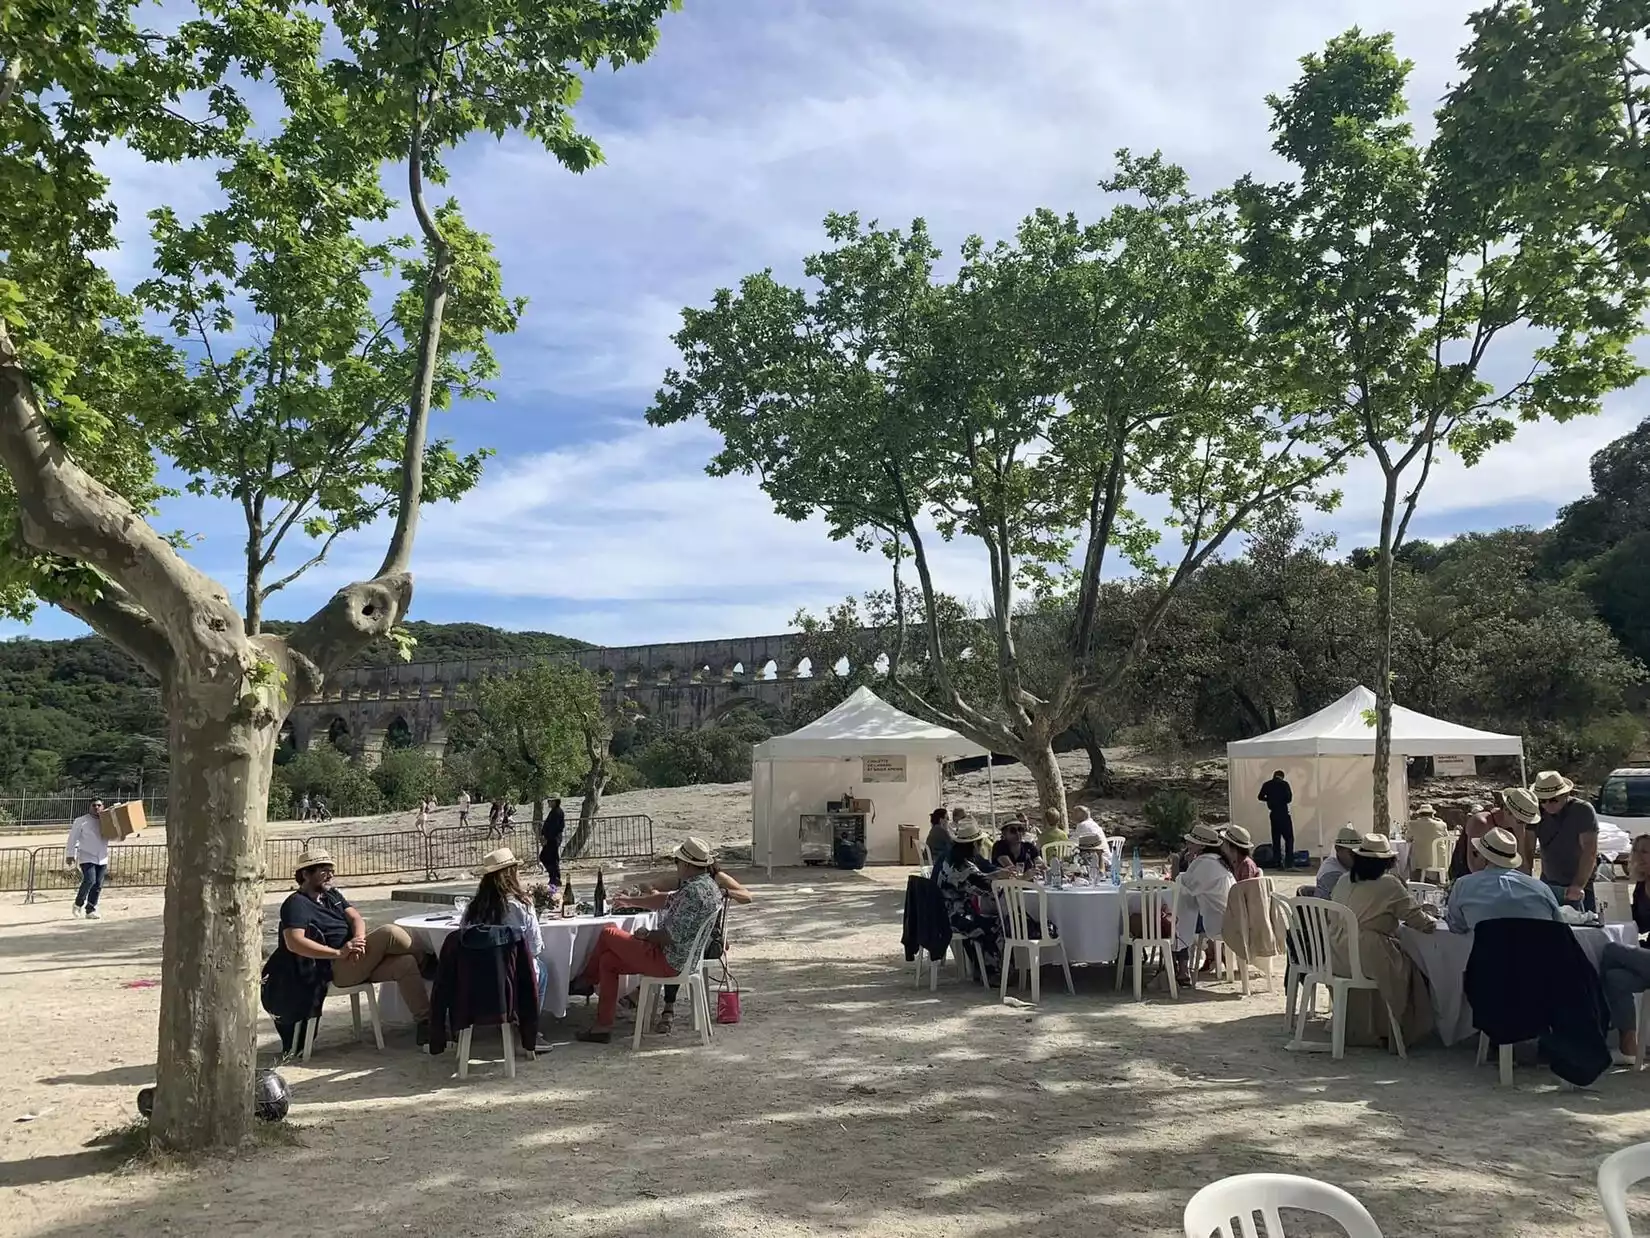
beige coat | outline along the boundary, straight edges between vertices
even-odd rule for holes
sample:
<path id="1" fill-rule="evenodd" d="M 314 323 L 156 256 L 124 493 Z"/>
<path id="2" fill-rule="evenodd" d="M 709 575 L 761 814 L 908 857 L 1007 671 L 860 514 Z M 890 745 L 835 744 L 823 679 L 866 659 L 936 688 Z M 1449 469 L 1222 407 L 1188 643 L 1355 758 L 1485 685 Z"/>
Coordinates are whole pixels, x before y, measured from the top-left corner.
<path id="1" fill-rule="evenodd" d="M 1410 874 L 1418 874 L 1425 868 L 1438 867 L 1447 870 L 1449 863 L 1450 838 L 1447 825 L 1441 818 L 1420 816 L 1411 820 L 1406 827 L 1406 833 L 1411 845 L 1408 860 Z"/>
<path id="2" fill-rule="evenodd" d="M 1332 901 L 1350 909 L 1359 923 L 1360 968 L 1365 976 L 1378 984 L 1380 996 L 1398 1019 L 1406 1046 L 1425 1038 L 1434 1028 L 1432 1004 L 1424 977 L 1401 950 L 1397 938 L 1400 922 L 1424 930 L 1435 923 L 1393 871 L 1374 881 L 1354 882 L 1349 876 L 1336 883 Z M 1377 1045 L 1391 1037 L 1386 1013 L 1369 990 L 1351 992 L 1347 1018 L 1347 1044 Z M 1351 955 L 1338 921 L 1332 944 L 1336 975 L 1348 975 Z"/>
<path id="3" fill-rule="evenodd" d="M 1234 882 L 1228 892 L 1222 928 L 1222 938 L 1227 949 L 1240 959 L 1247 960 L 1269 957 L 1284 953 L 1287 925 L 1281 915 L 1274 915 L 1269 898 L 1271 881 L 1263 877 Z"/>

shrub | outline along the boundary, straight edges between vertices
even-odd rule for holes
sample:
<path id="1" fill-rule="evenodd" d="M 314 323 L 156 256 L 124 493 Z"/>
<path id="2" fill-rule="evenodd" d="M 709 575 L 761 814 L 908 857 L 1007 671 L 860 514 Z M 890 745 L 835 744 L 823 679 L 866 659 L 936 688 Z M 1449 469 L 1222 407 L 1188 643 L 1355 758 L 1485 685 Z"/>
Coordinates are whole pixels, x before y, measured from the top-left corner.
<path id="1" fill-rule="evenodd" d="M 1142 805 L 1142 814 L 1151 828 L 1154 838 L 1172 851 L 1179 849 L 1183 837 L 1197 820 L 1197 804 L 1187 790 L 1165 790 L 1155 791 Z"/>
<path id="2" fill-rule="evenodd" d="M 673 787 L 713 783 L 728 783 L 748 780 L 751 776 L 751 743 L 734 731 L 717 726 L 698 731 L 669 731 L 653 740 L 636 754 L 635 765 L 648 784 L 657 787 Z"/>
<path id="3" fill-rule="evenodd" d="M 292 801 L 296 802 L 304 792 L 323 795 L 332 814 L 336 816 L 370 815 L 384 810 L 382 793 L 364 769 L 353 764 L 337 751 L 325 747 L 300 754 L 275 771 L 275 777 L 286 783 Z"/>
<path id="4" fill-rule="evenodd" d="M 638 768 L 629 762 L 615 758 L 608 763 L 609 778 L 604 793 L 609 795 L 618 794 L 643 788 L 649 785 Z"/>
<path id="5" fill-rule="evenodd" d="M 385 807 L 393 812 L 415 808 L 426 794 L 436 793 L 440 769 L 440 763 L 428 753 L 415 749 L 385 750 L 380 764 L 368 775 L 382 795 Z"/>
<path id="6" fill-rule="evenodd" d="M 267 804 L 267 819 L 271 821 L 287 821 L 293 819 L 294 814 L 292 807 L 293 801 L 291 786 L 278 774 L 271 779 Z"/>

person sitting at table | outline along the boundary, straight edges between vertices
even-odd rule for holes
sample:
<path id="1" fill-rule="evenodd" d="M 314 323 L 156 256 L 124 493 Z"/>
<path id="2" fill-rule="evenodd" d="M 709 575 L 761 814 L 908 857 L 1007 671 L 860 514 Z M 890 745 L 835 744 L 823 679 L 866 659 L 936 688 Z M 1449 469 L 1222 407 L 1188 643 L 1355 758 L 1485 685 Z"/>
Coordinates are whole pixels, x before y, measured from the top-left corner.
<path id="1" fill-rule="evenodd" d="M 1362 836 L 1355 826 L 1349 823 L 1337 830 L 1331 854 L 1324 858 L 1316 877 L 1312 896 L 1325 900 L 1331 899 L 1336 885 L 1351 869 L 1355 850 L 1361 841 Z"/>
<path id="2" fill-rule="evenodd" d="M 1025 837 L 1027 826 L 1022 819 L 1011 819 L 1003 825 L 1001 837 L 993 846 L 990 857 L 993 867 L 1012 870 L 1022 875 L 1029 875 L 1041 859 L 1041 851 L 1037 844 Z"/>
<path id="3" fill-rule="evenodd" d="M 1401 876 L 1406 880 L 1417 879 L 1422 871 L 1433 866 L 1433 850 L 1435 843 L 1448 838 L 1448 826 L 1437 814 L 1431 803 L 1423 803 L 1417 807 L 1415 814 L 1406 827 L 1406 835 L 1410 843 L 1407 864 L 1409 871 Z"/>
<path id="4" fill-rule="evenodd" d="M 1190 950 L 1199 934 L 1209 943 L 1201 971 L 1215 971 L 1215 942 L 1221 939 L 1226 902 L 1235 878 L 1220 854 L 1225 840 L 1209 825 L 1197 823 L 1184 837 L 1190 862 L 1175 880 L 1185 893 L 1177 898 L 1176 947 L 1174 954 L 1177 983 L 1190 984 Z"/>
<path id="5" fill-rule="evenodd" d="M 1236 881 L 1259 878 L 1263 872 L 1252 857 L 1255 845 L 1248 830 L 1232 823 L 1218 828 L 1217 833 L 1221 839 L 1220 857 Z"/>
<path id="6" fill-rule="evenodd" d="M 1528 830 L 1540 821 L 1540 808 L 1534 796 L 1525 787 L 1506 788 L 1498 794 L 1498 805 L 1486 812 L 1472 814 L 1456 839 L 1448 871 L 1448 879 L 1453 882 L 1473 871 L 1470 864 L 1470 844 L 1497 827 L 1512 835 L 1521 858 L 1521 871 L 1532 874 L 1535 848 L 1529 841 Z"/>
<path id="7" fill-rule="evenodd" d="M 1090 809 L 1085 805 L 1079 805 L 1074 811 L 1071 826 L 1072 840 L 1079 843 L 1085 838 L 1096 838 L 1103 849 L 1106 845 L 1106 837 L 1102 826 L 1093 817 Z"/>
<path id="8" fill-rule="evenodd" d="M 1521 858 L 1515 839 L 1509 831 L 1496 827 L 1472 841 L 1469 859 L 1470 872 L 1452 884 L 1448 897 L 1447 923 L 1452 932 L 1471 932 L 1482 920 L 1511 918 L 1562 921 L 1559 905 L 1552 891 L 1543 883 L 1520 870 Z"/>
<path id="9" fill-rule="evenodd" d="M 925 838 L 925 846 L 933 863 L 933 871 L 930 876 L 937 876 L 938 867 L 950 846 L 952 838 L 949 812 L 943 807 L 937 807 L 931 812 L 928 832 Z"/>
<path id="10" fill-rule="evenodd" d="M 581 978 L 568 988 L 574 996 L 599 995 L 595 1025 L 576 1036 L 579 1041 L 594 1043 L 610 1042 L 623 975 L 669 977 L 678 975 L 690 962 L 689 954 L 702 928 L 721 910 L 722 896 L 710 873 L 715 861 L 708 844 L 697 837 L 686 838 L 672 853 L 677 868 L 678 886 L 666 901 L 656 927 L 631 933 L 610 924 L 602 928 Z"/>
<path id="11" fill-rule="evenodd" d="M 282 903 L 275 950 L 265 964 L 262 977 L 262 1004 L 274 1019 L 284 1056 L 302 1051 L 306 1023 L 320 1012 L 329 983 L 344 987 L 393 981 L 415 1021 L 417 1045 L 421 1048 L 429 1042 L 430 1004 L 422 973 L 432 963 L 427 950 L 400 926 L 391 924 L 368 931 L 363 918 L 341 891 L 333 887 L 334 865 L 329 853 L 318 847 L 300 853 L 294 875 L 299 888 Z"/>
<path id="12" fill-rule="evenodd" d="M 1336 884 L 1332 901 L 1351 910 L 1357 921 L 1361 971 L 1378 985 L 1378 992 L 1351 989 L 1348 994 L 1346 1044 L 1379 1045 L 1389 1040 L 1391 1029 L 1387 1011 L 1396 1019 L 1407 1046 L 1427 1037 L 1433 1027 L 1433 1012 L 1425 978 L 1400 948 L 1398 936 L 1400 923 L 1429 934 L 1436 929 L 1435 920 L 1394 871 L 1396 852 L 1388 836 L 1366 833 L 1353 853 L 1353 862 L 1346 879 Z M 1350 952 L 1341 920 L 1333 921 L 1331 948 L 1336 975 L 1349 974 Z"/>
<path id="13" fill-rule="evenodd" d="M 1038 839 L 1039 846 L 1045 846 L 1054 843 L 1070 841 L 1069 834 L 1058 810 L 1053 807 L 1044 811 L 1044 824 Z M 1029 833 L 1029 824 L 1026 831 Z"/>
<path id="14" fill-rule="evenodd" d="M 1094 884 L 1099 884 L 1108 873 L 1110 862 L 1110 854 L 1103 834 L 1083 834 L 1077 841 L 1077 858 L 1080 865 Z"/>
<path id="15" fill-rule="evenodd" d="M 990 884 L 995 881 L 1014 879 L 1019 876 L 1018 868 L 985 867 L 980 852 L 986 833 L 975 823 L 966 820 L 953 828 L 953 845 L 940 866 L 938 884 L 952 930 L 968 944 L 965 954 L 972 959 L 975 948 L 984 964 L 987 983 L 994 983 L 1001 973 L 1003 930 Z"/>
<path id="16" fill-rule="evenodd" d="M 661 882 L 638 888 L 635 892 L 622 895 L 623 906 L 647 909 L 662 908 L 680 885 L 680 875 L 674 875 Z M 729 902 L 748 906 L 754 899 L 747 888 L 713 862 L 708 871 L 723 896 L 724 904 L 718 915 L 725 915 L 725 905 Z M 668 1035 L 673 1031 L 676 1001 L 680 985 L 671 984 L 662 989 L 663 1001 L 653 1029 L 655 1034 Z M 704 956 L 708 960 L 721 959 L 723 951 L 722 928 L 720 924 L 708 941 Z M 615 905 L 621 896 L 615 895 Z"/>
<path id="17" fill-rule="evenodd" d="M 485 925 L 510 927 L 520 932 L 533 960 L 535 979 L 541 1009 L 545 998 L 548 973 L 543 959 L 544 947 L 542 929 L 529 897 L 520 880 L 520 862 L 509 847 L 503 847 L 486 854 L 475 872 L 480 882 L 462 917 L 461 925 Z"/>
<path id="18" fill-rule="evenodd" d="M 1630 946 L 1611 941 L 1605 944 L 1600 962 L 1600 978 L 1610 1013 L 1610 1019 L 1618 1038 L 1618 1049 L 1611 1052 L 1617 1065 L 1634 1065 L 1639 1048 L 1635 996 L 1650 989 L 1650 949 L 1644 948 L 1645 934 L 1650 934 L 1650 897 L 1646 891 L 1646 881 L 1650 879 L 1650 835 L 1635 836 L 1627 861 L 1629 880 L 1633 883 L 1632 913 L 1640 944 Z"/>

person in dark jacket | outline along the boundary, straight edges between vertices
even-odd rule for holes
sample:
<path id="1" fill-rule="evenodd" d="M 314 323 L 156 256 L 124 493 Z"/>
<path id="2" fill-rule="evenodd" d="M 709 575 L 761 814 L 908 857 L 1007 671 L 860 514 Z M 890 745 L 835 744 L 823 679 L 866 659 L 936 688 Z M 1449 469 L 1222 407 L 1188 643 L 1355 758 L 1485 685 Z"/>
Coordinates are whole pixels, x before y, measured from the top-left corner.
<path id="1" fill-rule="evenodd" d="M 1600 979 L 1571 928 L 1561 922 L 1500 917 L 1478 923 L 1464 979 L 1464 993 L 1472 1008 L 1474 1026 L 1496 1045 L 1512 1045 L 1537 1038 L 1554 1074 L 1573 1085 L 1586 1087 L 1609 1068 L 1612 1058 L 1606 1039 L 1608 1015 Z"/>
<path id="2" fill-rule="evenodd" d="M 1269 812 L 1274 866 L 1286 870 L 1291 867 L 1294 847 L 1294 834 L 1290 806 L 1292 802 L 1292 789 L 1280 768 L 1260 789 L 1257 799 L 1267 805 Z"/>
<path id="3" fill-rule="evenodd" d="M 561 846 L 566 824 L 566 819 L 561 799 L 552 799 L 542 825 L 542 840 L 540 860 L 546 872 L 547 880 L 551 885 L 559 887 L 562 881 L 560 862 Z"/>

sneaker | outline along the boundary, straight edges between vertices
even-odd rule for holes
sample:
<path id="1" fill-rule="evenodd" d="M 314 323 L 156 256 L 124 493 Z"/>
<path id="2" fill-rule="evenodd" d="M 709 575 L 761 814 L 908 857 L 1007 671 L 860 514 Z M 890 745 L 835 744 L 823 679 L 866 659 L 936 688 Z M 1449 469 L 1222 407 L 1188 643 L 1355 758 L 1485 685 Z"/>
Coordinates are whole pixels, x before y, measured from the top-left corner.
<path id="1" fill-rule="evenodd" d="M 88 908 L 85 913 L 85 918 L 89 920 L 93 920 L 102 919 L 101 914 L 96 908 Z"/>
<path id="2" fill-rule="evenodd" d="M 657 1017 L 654 1029 L 656 1035 L 669 1035 L 673 1030 L 675 1007 L 666 1005 Z"/>
<path id="3" fill-rule="evenodd" d="M 1635 1059 L 1633 1055 L 1626 1054 L 1618 1048 L 1611 1050 L 1611 1055 L 1612 1061 L 1615 1065 L 1620 1066 L 1631 1067 L 1635 1065 Z"/>
<path id="4" fill-rule="evenodd" d="M 72 909 L 71 916 L 76 919 L 80 919 L 84 917 L 84 911 L 83 907 L 79 905 L 75 905 Z"/>

